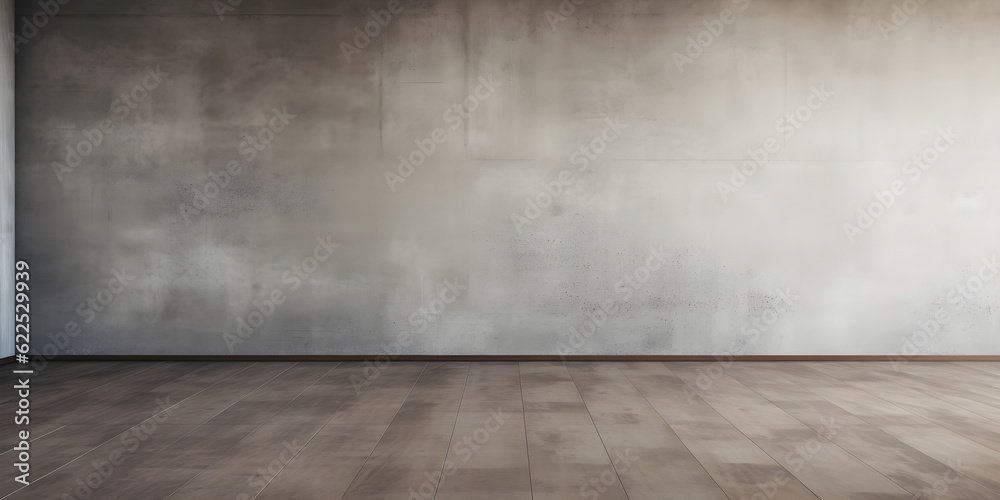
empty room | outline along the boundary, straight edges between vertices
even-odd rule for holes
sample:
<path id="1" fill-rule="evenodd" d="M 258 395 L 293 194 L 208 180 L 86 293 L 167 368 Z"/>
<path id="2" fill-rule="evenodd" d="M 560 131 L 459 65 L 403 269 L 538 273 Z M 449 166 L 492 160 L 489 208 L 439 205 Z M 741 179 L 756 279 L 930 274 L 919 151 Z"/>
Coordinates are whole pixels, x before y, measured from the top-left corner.
<path id="1" fill-rule="evenodd" d="M 1000 500 L 1000 9 L 1000 0 L 0 0 L 0 384 L 0 500 Z"/>

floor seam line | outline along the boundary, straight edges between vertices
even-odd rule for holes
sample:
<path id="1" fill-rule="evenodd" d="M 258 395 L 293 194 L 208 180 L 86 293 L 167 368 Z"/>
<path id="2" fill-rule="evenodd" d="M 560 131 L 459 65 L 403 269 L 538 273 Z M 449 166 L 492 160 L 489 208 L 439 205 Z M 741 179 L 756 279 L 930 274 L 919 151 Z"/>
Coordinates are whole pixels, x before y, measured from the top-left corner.
<path id="1" fill-rule="evenodd" d="M 818 435 L 822 437 L 827 442 L 840 449 L 859 462 L 870 469 L 877 474 L 883 477 L 899 487 L 899 488 L 917 498 L 915 494 L 908 489 L 860 458 L 850 451 L 844 448 L 830 438 L 823 435 L 817 430 L 810 425 L 785 410 L 771 401 L 754 389 L 746 384 L 741 380 L 734 377 L 731 377 L 735 382 L 749 390 L 780 410 L 784 413 L 802 424 L 812 431 L 816 431 Z"/>
<path id="2" fill-rule="evenodd" d="M 713 481 L 722 493 L 731 500 L 735 500 L 731 495 L 722 488 L 718 481 L 698 458 L 680 436 L 653 405 L 648 400 L 642 392 L 620 368 L 617 368 L 619 372 L 636 391 L 643 400 L 674 434 L 680 442 Z"/>
<path id="3" fill-rule="evenodd" d="M 627 500 L 630 499 L 626 488 L 622 480 L 612 457 L 603 439 L 588 406 L 574 377 L 568 366 L 564 365 L 564 367 L 571 378 L 571 380 L 581 400 L 582 401 L 594 428 L 609 459 L 612 469 L 615 473 L 617 479 L 618 479 Z"/>
<path id="4" fill-rule="evenodd" d="M 529 484 L 529 492 L 532 499 L 533 500 L 533 488 L 530 463 L 530 452 L 528 449 L 528 444 L 527 421 L 523 391 L 523 384 L 521 374 L 521 362 L 517 362 L 519 390 L 519 393 L 522 404 L 521 410 L 522 414 L 522 421 L 524 426 L 525 436 L 525 446 Z"/>
<path id="5" fill-rule="evenodd" d="M 429 365 L 431 363 L 426 361 L 424 366 L 411 387 L 407 394 L 403 399 L 392 418 L 386 426 L 386 428 L 383 432 L 362 464 L 355 476 L 349 484 L 341 498 L 343 500 L 364 469 L 376 449 L 381 441 L 385 436 L 402 407 L 403 407 Z"/>
<path id="6" fill-rule="evenodd" d="M 110 442 L 117 438 L 122 433 L 117 433 L 115 436 L 99 444 L 94 447 L 46 474 L 40 477 L 30 484 L 34 484 L 43 479 L 74 462 L 85 455 Z M 178 404 L 188 399 L 229 378 L 227 377 L 183 399 L 177 403 Z M 137 424 L 129 427 L 126 431 L 141 424 L 147 420 L 156 416 L 167 410 L 163 410 L 141 421 Z M 30 486 L 25 486 L 0 498 L 2 500 Z M 244 370 L 241 370 L 230 376 L 234 376 L 237 374 L 242 372 Z M 184 438 L 184 434 L 178 438 L 179 439 Z M 174 440 L 169 444 L 172 444 L 178 440 Z M 249 366 L 243 369 L 249 369 Z M 176 404 L 175 404 L 170 407 L 176 406 Z"/>
<path id="7" fill-rule="evenodd" d="M 451 447 L 455 434 L 457 431 L 457 425 L 461 412 L 462 403 L 466 391 L 468 387 L 468 382 L 472 369 L 473 363 L 470 362 L 464 386 L 457 410 L 452 432 L 445 453 L 437 483 L 435 485 L 435 490 L 431 500 L 436 500 L 436 496 L 440 487 L 441 482 L 443 481 L 444 473 Z"/>
<path id="8" fill-rule="evenodd" d="M 227 453 L 245 440 L 260 428 L 264 424 L 262 423 L 249 432 L 242 438 L 225 450 L 225 452 L 188 480 L 176 488 L 162 500 L 165 500 L 172 496 L 215 464 Z M 258 386 L 256 389 L 252 390 L 236 401 L 235 401 L 208 419 L 197 425 L 191 432 L 206 424 L 208 421 L 224 412 L 247 397 L 299 364 L 302 362 L 296 362 Z"/>
<path id="9" fill-rule="evenodd" d="M 785 471 L 818 499 L 822 498 L 800 478 L 786 468 L 780 461 L 753 439 L 748 436 L 728 418 L 724 415 L 709 402 L 700 395 L 697 390 L 674 373 L 664 364 L 669 373 L 686 386 L 695 395 L 738 432 L 742 435 L 750 442 L 754 444 L 760 451 L 769 457 L 780 467 Z"/>
<path id="10" fill-rule="evenodd" d="M 949 465 L 931 456 L 906 442 L 878 426 L 870 422 L 865 418 L 850 411 L 840 405 L 786 377 L 779 372 L 780 377 L 794 384 L 815 395 L 830 404 L 833 405 L 878 430 L 892 437 L 901 443 L 922 454 L 945 467 L 950 467 Z M 810 369 L 822 376 L 827 378 L 831 378 L 843 384 L 848 385 L 851 389 L 863 392 L 903 411 L 908 413 L 912 416 L 925 421 L 944 430 L 969 440 L 981 446 L 985 446 L 975 440 L 968 438 L 928 420 L 876 395 L 870 393 L 840 380 L 836 379 L 825 373 L 815 370 L 810 367 L 801 365 L 796 365 Z M 980 482 L 976 479 L 963 473 L 962 476 L 989 490 L 990 487 Z M 992 448 L 986 448 L 992 451 Z"/>

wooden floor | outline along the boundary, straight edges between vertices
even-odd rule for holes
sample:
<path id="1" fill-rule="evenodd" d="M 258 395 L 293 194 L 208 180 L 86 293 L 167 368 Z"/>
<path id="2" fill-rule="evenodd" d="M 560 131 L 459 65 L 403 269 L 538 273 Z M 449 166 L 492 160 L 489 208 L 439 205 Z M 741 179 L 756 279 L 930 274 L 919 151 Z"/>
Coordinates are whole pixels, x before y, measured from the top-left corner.
<path id="1" fill-rule="evenodd" d="M 0 493 L 3 499 L 432 499 L 854 499 L 1000 499 L 1000 362 L 907 363 L 895 370 L 887 363 L 812 362 L 696 363 L 624 362 L 447 362 L 396 362 L 376 371 L 360 363 L 222 362 L 76 362 L 52 364 L 31 378 L 30 487 L 14 482 L 15 397 L 10 370 L 4 370 L 1 433 L 6 456 Z"/>

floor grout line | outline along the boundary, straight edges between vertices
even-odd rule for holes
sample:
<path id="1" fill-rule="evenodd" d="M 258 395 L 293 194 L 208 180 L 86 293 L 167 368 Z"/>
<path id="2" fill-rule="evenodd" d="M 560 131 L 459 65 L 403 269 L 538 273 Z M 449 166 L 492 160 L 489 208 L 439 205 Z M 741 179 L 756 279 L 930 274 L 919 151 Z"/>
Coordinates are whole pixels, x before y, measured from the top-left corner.
<path id="1" fill-rule="evenodd" d="M 521 405 L 522 421 L 524 426 L 525 446 L 528 474 L 529 490 L 532 500 L 534 499 L 533 492 L 533 487 L 531 474 L 530 457 L 530 452 L 528 448 L 527 413 L 525 408 L 523 390 L 523 386 L 521 374 L 521 362 L 517 362 L 519 395 L 520 395 L 522 406 Z"/>
<path id="2" fill-rule="evenodd" d="M 349 484 L 341 498 L 341 500 L 345 498 L 351 487 L 355 483 L 381 441 L 385 436 L 399 412 L 406 402 L 413 390 L 419 382 L 430 363 L 426 361 L 423 368 L 406 395 L 390 421 L 383 432 L 362 464 L 355 476 Z"/>
<path id="3" fill-rule="evenodd" d="M 778 376 L 817 396 L 822 400 L 836 407 L 871 426 L 930 459 L 945 467 L 951 467 L 946 464 L 898 438 L 894 435 L 871 422 L 862 416 L 856 414 L 810 389 L 789 378 L 779 371 Z M 812 370 L 821 376 L 832 379 L 845 385 L 856 391 L 863 392 L 903 411 L 918 419 L 923 420 L 934 426 L 985 447 L 977 441 L 966 437 L 952 431 L 911 412 L 910 411 L 880 397 L 816 370 L 806 365 L 798 365 L 804 368 Z M 963 477 L 987 489 L 990 488 L 974 478 L 963 474 Z"/>
<path id="4" fill-rule="evenodd" d="M 583 403 L 588 415 L 590 418 L 593 426 L 609 459 L 612 469 L 622 488 L 627 500 L 630 498 L 626 487 L 625 486 L 615 465 L 613 457 L 611 457 L 610 452 L 607 448 L 599 429 L 592 415 L 584 397 L 569 367 L 564 365 L 564 367 L 571 378 L 574 387 L 577 391 L 580 398 Z"/>
<path id="5" fill-rule="evenodd" d="M 982 369 L 981 365 L 985 363 L 995 363 L 993 362 L 948 362 L 948 363 L 958 367 L 969 368 L 974 370 L 991 376 L 990 378 L 994 378 L 998 379 L 996 383 L 1000 383 L 1000 373 Z"/>
<path id="6" fill-rule="evenodd" d="M 462 402 L 468 386 L 469 375 L 471 374 L 473 363 L 470 362 L 465 382 L 456 413 L 452 431 L 445 453 L 437 483 L 435 485 L 435 490 L 431 500 L 435 500 L 443 478 L 445 469 L 453 440 L 457 429 L 457 424 L 461 414 Z"/>
<path id="7" fill-rule="evenodd" d="M 36 411 L 44 410 L 68 400 L 71 400 L 85 395 L 107 385 L 117 382 L 130 376 L 136 375 L 143 372 L 151 369 L 158 365 L 164 364 L 164 362 L 157 362 L 132 373 L 117 373 L 114 378 L 105 383 L 93 388 L 80 393 L 76 393 L 70 396 L 65 397 L 37 409 Z"/>
<path id="8" fill-rule="evenodd" d="M 67 466 L 104 445 L 116 439 L 122 433 L 116 433 L 113 437 L 95 446 L 71 460 L 33 481 L 31 484 L 35 484 L 39 481 L 62 469 Z M 186 400 L 191 398 L 215 385 L 224 381 L 231 377 L 236 375 L 249 368 L 249 366 L 242 370 L 238 371 L 230 376 L 225 378 L 202 389 L 179 401 L 170 407 L 141 420 L 138 424 L 128 427 L 126 431 L 151 419 Z M 0 498 L 2 500 L 30 486 L 24 486 Z M 174 444 L 175 440 L 169 444 Z"/>
<path id="9" fill-rule="evenodd" d="M 757 447 L 762 452 L 769 457 L 776 464 L 797 480 L 800 484 L 814 495 L 818 499 L 822 498 L 808 485 L 799 477 L 784 467 L 780 461 L 737 426 L 727 417 L 720 412 L 717 408 L 701 396 L 697 389 L 677 375 L 668 367 L 662 362 L 661 362 L 666 370 L 690 390 L 692 394 L 696 396 L 738 432 Z"/>
<path id="10" fill-rule="evenodd" d="M 337 414 L 349 401 L 346 400 L 340 404 L 337 409 L 332 412 L 331 414 L 317 430 L 303 445 L 300 449 L 296 451 L 290 459 L 284 464 L 280 468 L 265 485 L 251 500 L 255 499 L 266 490 L 267 486 L 271 484 L 276 477 L 303 451 L 308 445 L 329 423 Z M 361 398 L 360 392 L 355 392 L 355 399 Z M 363 469 L 363 463 L 361 468 L 359 468 L 359 474 L 362 467 Z M 404 402 L 405 404 L 405 397 Z M 374 452 L 374 445 L 373 450 Z"/>
<path id="11" fill-rule="evenodd" d="M 225 457 L 227 453 L 251 436 L 267 423 L 271 418 L 282 410 L 298 397 L 324 377 L 341 363 L 338 362 L 305 388 L 289 400 L 272 414 L 273 415 L 255 427 L 243 437 L 226 450 L 218 457 L 207 466 L 196 474 L 165 497 L 164 500 L 175 494 L 185 486 L 190 483 Z M 256 392 L 280 376 L 297 366 L 302 364 L 302 362 L 297 362 L 276 375 L 261 385 L 256 389 L 245 395 L 235 402 L 229 405 L 221 411 L 215 414 L 212 418 L 221 414 L 250 395 Z M 210 418 L 198 425 L 188 433 L 186 435 L 204 425 L 212 419 Z"/>
<path id="12" fill-rule="evenodd" d="M 875 473 L 895 484 L 901 489 L 917 498 L 915 493 L 911 491 L 897 481 L 883 473 L 867 462 L 859 457 L 849 450 L 846 449 L 832 439 L 822 435 L 818 430 L 804 421 L 786 411 L 740 379 L 730 376 L 733 381 L 743 387 L 755 394 L 790 417 L 799 422 L 812 431 L 816 431 L 818 436 L 822 436 L 825 441 L 840 449 Z M 728 376 L 728 372 L 723 372 Z"/>
<path id="13" fill-rule="evenodd" d="M 894 493 L 901 498 L 923 498 L 926 488 L 946 471 L 961 478 L 951 494 L 966 498 L 986 498 L 994 482 L 989 467 L 1000 455 L 1000 438 L 990 425 L 996 415 L 970 391 L 985 391 L 978 376 L 991 374 L 953 363 L 935 380 L 933 370 L 915 367 L 912 372 L 890 372 L 884 363 L 868 365 L 838 362 L 746 363 L 722 368 L 716 389 L 706 388 L 701 377 L 704 369 L 715 361 L 672 363 L 565 363 L 541 368 L 542 379 L 532 378 L 533 368 L 523 362 L 515 362 L 524 436 L 525 463 L 518 460 L 517 435 L 504 433 L 504 442 L 515 455 L 505 455 L 504 463 L 517 465 L 516 481 L 528 480 L 529 498 L 534 499 L 534 479 L 544 488 L 554 485 L 573 497 L 574 478 L 600 471 L 609 488 L 617 477 L 625 499 L 644 494 L 655 479 L 646 468 L 630 471 L 617 462 L 608 445 L 635 444 L 621 439 L 616 424 L 627 422 L 605 412 L 623 411 L 643 424 L 637 443 L 649 436 L 674 435 L 666 445 L 672 451 L 667 467 L 680 465 L 698 479 L 683 483 L 718 498 L 733 500 L 751 492 L 753 481 L 733 480 L 731 473 L 746 479 L 768 480 L 772 471 L 783 471 L 803 498 L 847 491 Z M 138 488 L 156 500 L 201 495 L 218 476 L 247 478 L 241 467 L 261 457 L 254 443 L 271 443 L 291 433 L 306 442 L 255 476 L 246 498 L 298 497 L 301 475 L 317 467 L 314 456 L 329 456 L 326 443 L 343 442 L 360 443 L 347 470 L 339 471 L 336 491 L 344 488 L 341 500 L 369 495 L 373 489 L 403 495 L 404 483 L 390 491 L 372 480 L 392 473 L 384 459 L 418 453 L 421 465 L 410 467 L 415 474 L 440 465 L 436 483 L 431 471 L 425 474 L 435 490 L 425 498 L 436 500 L 458 440 L 458 422 L 469 427 L 464 398 L 470 396 L 470 408 L 478 410 L 479 384 L 495 378 L 493 371 L 470 378 L 478 362 L 469 363 L 454 418 L 442 412 L 414 413 L 410 409 L 433 401 L 453 405 L 461 363 L 453 362 L 440 374 L 430 362 L 409 364 L 379 385 L 379 396 L 359 402 L 365 395 L 349 392 L 338 376 L 350 372 L 346 362 L 324 363 L 294 362 L 261 368 L 263 363 L 203 365 L 186 362 L 156 362 L 147 367 L 131 367 L 106 379 L 98 376 L 102 368 L 90 373 L 99 386 L 47 404 L 53 418 L 72 420 L 46 432 L 43 448 L 66 445 L 68 451 L 38 465 L 42 468 L 55 467 L 28 485 L 0 496 L 5 499 L 55 495 L 77 475 L 83 478 L 87 461 L 112 449 L 121 432 L 104 441 L 104 435 L 118 425 L 135 427 L 180 407 L 181 413 L 151 445 L 103 484 L 96 496 L 118 500 L 133 498 Z M 542 430 L 558 442 L 576 436 L 588 446 L 557 445 L 528 435 L 524 369 L 529 369 L 529 387 L 552 396 L 532 401 L 576 401 L 566 382 L 572 383 L 612 468 L 603 468 L 599 451 L 583 420 L 576 435 L 559 416 Z M 544 460 L 545 453 L 582 453 L 584 448 L 592 468 L 548 478 L 544 472 L 564 470 Z M 820 453 L 813 436 L 825 447 L 810 467 L 801 470 L 792 458 L 778 459 L 809 438 L 811 455 Z M 831 416 L 856 422 L 844 436 L 827 433 L 819 418 Z M 828 466 L 840 472 L 853 471 L 870 482 L 855 484 L 815 475 Z M 364 441 L 352 437 L 361 427 L 326 431 L 352 405 L 350 425 L 369 425 Z M 142 415 L 142 396 L 184 396 L 179 400 Z M 189 451 L 200 456 L 180 477 L 169 476 L 169 469 Z M 402 447 L 414 422 L 414 433 L 433 423 L 435 437 Z M 209 420 L 226 413 L 220 420 L 239 427 L 214 438 Z M 445 442 L 441 426 L 451 419 L 452 427 L 441 464 L 431 451 Z M 243 404 L 269 400 L 244 423 Z M 504 368 L 505 401 L 512 402 L 513 374 Z M 723 437 L 734 446 L 718 448 L 724 441 L 705 442 L 700 429 Z M 888 446 L 896 455 L 867 448 L 890 440 Z M 479 491 L 496 494 L 506 488 L 478 485 Z M 80 394 L 107 400 L 108 405 L 85 401 Z M 81 417 L 77 416 L 67 401 L 80 401 Z M 570 415 L 579 420 L 583 415 L 574 402 Z M 684 396 L 695 398 L 695 406 L 684 409 Z M 953 454 L 970 463 L 952 466 Z M 440 383 L 448 386 L 447 392 L 430 391 Z M 132 386 L 121 382 L 142 373 Z M 371 408 L 378 408 L 378 422 L 372 422 Z M 314 409 L 302 421 L 298 410 Z M 948 440 L 942 450 L 935 447 L 935 440 Z M 532 445 L 536 448 L 536 463 L 529 457 Z M 622 475 L 630 478 L 631 493 L 624 484 Z M 58 383 L 49 389 L 66 393 Z M 517 497 L 523 499 L 523 487 L 518 486 Z M 61 383 L 76 379 L 60 376 Z M 690 464 L 685 452 L 699 464 Z M 600 496 L 618 493 L 612 488 Z M 87 388 L 78 382 L 73 390 Z M 603 422 L 596 424 L 595 410 Z M 565 380 L 558 365 L 571 379 Z"/>
<path id="14" fill-rule="evenodd" d="M 713 481 L 722 493 L 731 500 L 735 500 L 718 482 L 718 481 L 698 458 L 680 436 L 654 406 L 648 400 L 645 395 L 619 367 L 618 371 L 625 379 L 636 391 L 643 400 L 663 422 L 671 431 L 685 448 Z"/>
<path id="15" fill-rule="evenodd" d="M 996 425 L 1000 425 L 1000 420 L 983 414 L 978 411 L 966 408 L 958 404 L 943 398 L 939 394 L 948 394 L 941 389 L 936 387 L 933 380 L 928 379 L 922 375 L 909 373 L 905 374 L 887 373 L 883 370 L 879 370 L 874 374 L 878 374 L 881 380 L 894 385 L 899 386 L 911 391 L 918 391 L 949 406 L 968 412 L 985 419 L 990 420 Z M 969 400 L 997 409 L 1000 413 L 1000 406 L 995 406 L 995 404 L 1000 404 L 1000 400 L 996 403 L 992 403 L 981 401 Z M 901 377 L 917 385 L 922 388 L 915 388 L 894 379 L 897 377 Z M 953 396 L 965 399 L 969 399 L 964 396 L 958 395 L 951 395 Z M 1000 452 L 1000 448 L 995 450 Z"/>

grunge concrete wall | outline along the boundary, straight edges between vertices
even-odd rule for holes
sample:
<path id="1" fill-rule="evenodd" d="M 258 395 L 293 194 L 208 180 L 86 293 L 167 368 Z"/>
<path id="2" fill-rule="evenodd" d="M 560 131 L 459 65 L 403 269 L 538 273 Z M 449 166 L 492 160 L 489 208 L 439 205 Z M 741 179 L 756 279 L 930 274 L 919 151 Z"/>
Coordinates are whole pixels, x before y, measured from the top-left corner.
<path id="1" fill-rule="evenodd" d="M 16 115 L 17 254 L 32 264 L 34 350 L 72 354 L 421 354 L 1000 354 L 997 261 L 1000 244 L 1000 63 L 1000 2 L 992 0 L 725 0 L 517 1 L 483 0 L 258 1 L 73 0 L 17 2 Z"/>

